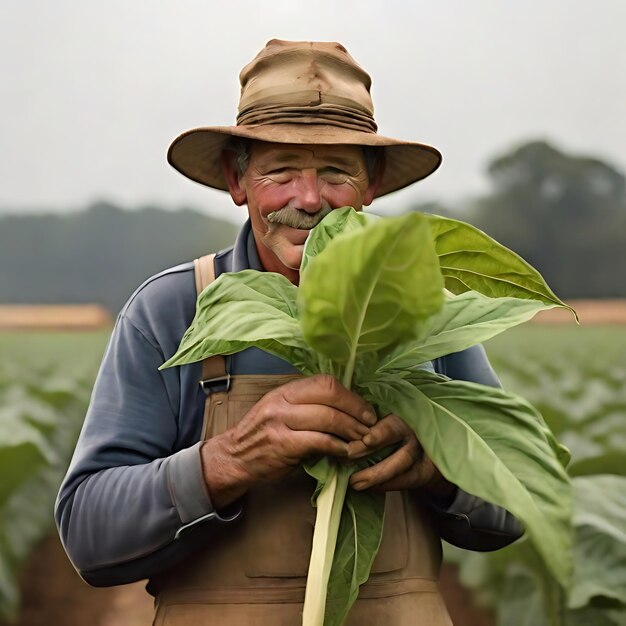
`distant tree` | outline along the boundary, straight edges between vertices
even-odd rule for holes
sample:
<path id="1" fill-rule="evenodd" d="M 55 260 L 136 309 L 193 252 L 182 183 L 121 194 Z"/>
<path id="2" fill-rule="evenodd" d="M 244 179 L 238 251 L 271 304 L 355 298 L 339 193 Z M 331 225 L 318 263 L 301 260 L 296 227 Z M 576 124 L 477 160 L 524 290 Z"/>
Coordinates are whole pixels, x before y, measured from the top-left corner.
<path id="1" fill-rule="evenodd" d="M 566 154 L 544 141 L 533 141 L 493 160 L 487 169 L 493 186 L 493 192 L 475 203 L 473 222 L 495 238 L 516 251 L 539 269 L 561 297 L 626 297 L 626 285 L 622 272 L 626 266 L 626 178 L 615 167 L 596 158 Z"/>
<path id="2" fill-rule="evenodd" d="M 109 203 L 100 202 L 83 211 L 71 214 L 11 215 L 0 217 L 0 303 L 74 303 L 95 302 L 103 304 L 116 313 L 132 293 L 145 279 L 163 269 L 221 249 L 233 243 L 238 229 L 232 222 L 212 218 L 192 210 L 166 211 L 152 206 L 129 212 Z"/>

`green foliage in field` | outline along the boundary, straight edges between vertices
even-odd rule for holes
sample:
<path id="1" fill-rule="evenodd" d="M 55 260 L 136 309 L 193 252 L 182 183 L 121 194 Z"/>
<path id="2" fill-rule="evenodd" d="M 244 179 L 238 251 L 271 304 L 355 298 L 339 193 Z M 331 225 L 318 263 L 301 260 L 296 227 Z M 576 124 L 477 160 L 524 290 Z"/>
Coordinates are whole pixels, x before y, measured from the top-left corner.
<path id="1" fill-rule="evenodd" d="M 38 541 L 50 530 L 53 524 L 52 510 L 57 490 L 70 458 L 82 422 L 99 361 L 108 333 L 0 333 L 0 622 L 15 617 L 19 601 L 18 578 L 20 567 Z"/>
<path id="2" fill-rule="evenodd" d="M 574 452 L 570 470 L 578 496 L 574 521 L 577 535 L 575 578 L 569 608 L 540 567 L 526 540 L 490 555 L 466 552 L 449 556 L 461 561 L 462 580 L 497 612 L 499 623 L 508 626 L 543 626 L 561 623 L 570 626 L 612 626 L 626 623 L 623 604 L 626 534 L 624 523 L 626 483 L 626 327 L 523 326 L 489 341 L 486 346 L 492 362 L 505 387 L 524 396 L 540 409 L 558 436 Z M 52 506 L 82 422 L 95 373 L 109 332 L 97 333 L 30 333 L 0 334 L 0 568 L 0 622 L 14 615 L 18 607 L 18 569 L 39 539 L 53 527 Z M 551 622 L 546 616 L 546 596 L 556 617 Z M 29 462 L 20 461 L 20 455 L 28 455 Z"/>
<path id="3" fill-rule="evenodd" d="M 555 583 L 528 542 L 524 540 L 494 554 L 468 553 L 446 546 L 446 558 L 459 564 L 462 582 L 475 591 L 479 601 L 495 610 L 498 626 L 620 626 L 626 623 L 626 410 L 626 328 L 617 326 L 584 328 L 541 326 L 527 326 L 491 340 L 487 346 L 490 357 L 505 387 L 521 394 L 539 408 L 559 439 L 571 449 L 573 457 L 569 470 L 574 479 L 574 577 L 566 593 Z"/>
<path id="4" fill-rule="evenodd" d="M 568 471 L 573 476 L 600 474 L 626 474 L 626 335 L 626 326 L 595 327 L 551 326 L 534 325 L 511 330 L 486 344 L 491 361 L 505 388 L 518 393 L 530 401 L 542 414 L 560 441 L 572 451 L 572 459 Z"/>

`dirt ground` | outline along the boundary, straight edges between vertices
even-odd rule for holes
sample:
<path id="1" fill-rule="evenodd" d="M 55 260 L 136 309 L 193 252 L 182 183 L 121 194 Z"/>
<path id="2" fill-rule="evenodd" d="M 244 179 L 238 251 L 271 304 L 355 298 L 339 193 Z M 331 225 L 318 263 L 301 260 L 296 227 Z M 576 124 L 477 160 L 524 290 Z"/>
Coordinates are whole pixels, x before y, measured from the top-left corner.
<path id="1" fill-rule="evenodd" d="M 144 583 L 101 589 L 91 588 L 80 579 L 69 563 L 57 538 L 53 536 L 46 539 L 32 557 L 22 576 L 22 590 L 23 598 L 21 615 L 14 626 L 150 626 L 152 619 L 152 597 L 145 592 Z M 494 626 L 488 614 L 471 606 L 471 596 L 457 584 L 455 569 L 446 566 L 442 574 L 442 590 L 455 626 Z"/>
<path id="2" fill-rule="evenodd" d="M 22 610 L 15 626 L 149 626 L 152 621 L 152 597 L 145 592 L 145 583 L 137 583 L 130 585 L 108 588 L 92 588 L 82 581 L 69 562 L 57 537 L 52 536 L 44 540 L 33 554 L 22 575 Z"/>

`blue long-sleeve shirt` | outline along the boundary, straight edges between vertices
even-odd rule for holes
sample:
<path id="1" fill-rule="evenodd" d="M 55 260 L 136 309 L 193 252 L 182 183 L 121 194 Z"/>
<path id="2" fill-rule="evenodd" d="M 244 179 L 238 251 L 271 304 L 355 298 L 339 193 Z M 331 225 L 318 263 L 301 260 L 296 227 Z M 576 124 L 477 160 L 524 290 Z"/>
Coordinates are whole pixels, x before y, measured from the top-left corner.
<path id="1" fill-rule="evenodd" d="M 205 394 L 197 383 L 201 377 L 201 363 L 158 371 L 159 366 L 176 352 L 182 336 L 194 317 L 196 297 L 193 262 L 166 270 L 149 279 L 133 294 L 120 313 L 103 359 L 79 441 L 56 502 L 55 517 L 63 544 L 76 569 L 88 583 L 99 586 L 121 584 L 147 578 L 168 567 L 192 551 L 201 535 L 210 532 L 215 520 L 197 523 L 213 511 L 203 478 L 200 451 Z M 432 503 L 442 537 L 461 547 L 483 550 L 497 549 L 520 537 L 522 530 L 518 522 L 504 510 L 459 490 L 453 501 L 444 508 Z M 435 361 L 435 370 L 452 377 L 495 386 L 499 384 L 480 346 Z M 220 252 L 215 259 L 216 274 L 262 268 L 248 222 L 241 231 L 233 248 Z M 280 374 L 296 372 L 290 364 L 253 347 L 228 358 L 230 374 Z"/>

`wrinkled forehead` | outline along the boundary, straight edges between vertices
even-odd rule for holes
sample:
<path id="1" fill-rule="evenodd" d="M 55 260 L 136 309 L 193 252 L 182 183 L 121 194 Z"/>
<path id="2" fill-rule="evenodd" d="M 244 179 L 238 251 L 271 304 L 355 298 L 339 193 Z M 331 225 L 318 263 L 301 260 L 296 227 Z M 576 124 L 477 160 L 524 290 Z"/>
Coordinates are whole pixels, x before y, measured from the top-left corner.
<path id="1" fill-rule="evenodd" d="M 313 144 L 309 145 L 269 143 L 265 142 L 253 142 L 250 151 L 250 156 L 256 160 L 274 163 L 278 166 L 304 167 L 324 165 L 342 167 L 353 167 L 357 165 L 363 165 L 365 161 L 363 150 L 360 146 L 348 145 L 325 145 Z"/>

